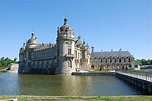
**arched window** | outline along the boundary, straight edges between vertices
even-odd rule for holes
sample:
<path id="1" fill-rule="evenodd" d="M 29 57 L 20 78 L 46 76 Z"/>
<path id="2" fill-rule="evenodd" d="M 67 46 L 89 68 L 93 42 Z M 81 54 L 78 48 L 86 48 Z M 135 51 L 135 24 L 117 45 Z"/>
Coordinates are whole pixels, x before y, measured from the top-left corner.
<path id="1" fill-rule="evenodd" d="M 49 68 L 49 62 L 47 60 L 46 64 L 46 68 Z"/>
<path id="2" fill-rule="evenodd" d="M 112 58 L 110 58 L 110 63 L 112 63 Z"/>
<path id="3" fill-rule="evenodd" d="M 101 57 L 101 59 L 101 64 L 103 61 Z"/>

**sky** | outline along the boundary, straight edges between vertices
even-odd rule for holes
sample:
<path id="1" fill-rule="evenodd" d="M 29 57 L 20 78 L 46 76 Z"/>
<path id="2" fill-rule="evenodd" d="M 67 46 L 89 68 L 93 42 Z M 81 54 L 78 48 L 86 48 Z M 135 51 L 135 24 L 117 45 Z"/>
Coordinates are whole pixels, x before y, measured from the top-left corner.
<path id="1" fill-rule="evenodd" d="M 36 37 L 38 37 L 38 43 L 56 43 L 57 31 L 57 27 L 63 26 L 63 20 L 66 16 L 68 19 L 68 23 L 74 30 L 76 39 L 80 35 L 82 40 L 90 46 L 90 51 L 92 46 L 94 47 L 94 51 L 98 52 L 103 51 L 110 51 L 112 48 L 115 52 L 121 49 L 125 51 L 127 50 L 133 55 L 135 59 L 152 59 L 152 0 L 0 0 L 0 57 L 8 57 L 12 59 L 19 58 L 19 51 L 20 47 L 22 47 L 24 42 L 30 38 L 31 38 L 31 33 L 34 32 Z"/>

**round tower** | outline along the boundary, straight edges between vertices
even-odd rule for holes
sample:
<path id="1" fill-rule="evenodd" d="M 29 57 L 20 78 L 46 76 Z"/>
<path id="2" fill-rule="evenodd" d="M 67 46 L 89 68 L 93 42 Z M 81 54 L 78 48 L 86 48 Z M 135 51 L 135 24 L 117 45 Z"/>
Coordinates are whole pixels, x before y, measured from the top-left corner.
<path id="1" fill-rule="evenodd" d="M 74 31 L 68 24 L 68 19 L 66 18 L 64 18 L 64 23 L 59 29 L 58 27 L 57 34 L 57 40 L 56 38 L 57 44 L 57 63 L 56 74 L 70 74 L 75 71 L 74 55 L 74 43 L 75 45 L 74 36 Z"/>
<path id="2" fill-rule="evenodd" d="M 31 64 L 32 60 L 31 62 L 32 58 L 32 55 L 33 49 L 36 45 L 37 47 L 38 42 L 38 38 L 36 37 L 34 37 L 34 32 L 32 32 L 31 37 L 26 43 L 26 47 L 25 52 L 26 56 L 25 57 L 26 61 L 26 65 L 25 72 L 29 73 L 28 72 L 30 71 Z"/>
<path id="3" fill-rule="evenodd" d="M 23 47 L 20 48 L 19 55 L 19 66 L 18 73 L 23 73 L 25 71 L 23 71 L 25 67 L 25 60 L 24 62 L 25 56 L 25 43 L 23 43 Z"/>

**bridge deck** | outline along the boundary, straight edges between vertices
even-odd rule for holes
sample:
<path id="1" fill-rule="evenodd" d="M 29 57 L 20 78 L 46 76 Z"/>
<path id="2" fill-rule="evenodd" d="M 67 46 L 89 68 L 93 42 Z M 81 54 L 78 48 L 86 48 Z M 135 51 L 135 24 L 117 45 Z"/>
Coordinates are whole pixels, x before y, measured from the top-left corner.
<path id="1" fill-rule="evenodd" d="M 147 81 L 152 82 L 152 72 L 141 72 L 127 71 L 116 71 L 116 73 L 125 75 L 129 76 L 140 79 Z"/>

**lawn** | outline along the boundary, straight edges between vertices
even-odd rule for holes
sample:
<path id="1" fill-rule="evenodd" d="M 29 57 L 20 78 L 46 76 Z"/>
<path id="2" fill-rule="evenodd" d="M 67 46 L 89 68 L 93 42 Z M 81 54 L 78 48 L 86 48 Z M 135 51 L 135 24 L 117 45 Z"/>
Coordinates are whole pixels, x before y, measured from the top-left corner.
<path id="1" fill-rule="evenodd" d="M 93 101 L 91 100 L 97 101 L 95 100 L 102 101 L 152 101 L 152 96 L 0 96 L 0 100 L 11 99 L 15 99 L 15 98 L 19 99 L 16 101 L 52 101 L 56 100 L 63 101 L 68 101 L 66 100 L 71 101 L 71 100 L 74 101 L 89 101 L 87 100 Z"/>

